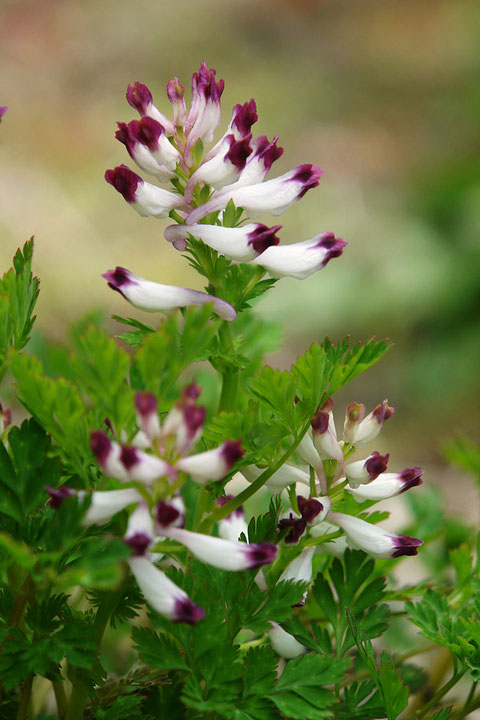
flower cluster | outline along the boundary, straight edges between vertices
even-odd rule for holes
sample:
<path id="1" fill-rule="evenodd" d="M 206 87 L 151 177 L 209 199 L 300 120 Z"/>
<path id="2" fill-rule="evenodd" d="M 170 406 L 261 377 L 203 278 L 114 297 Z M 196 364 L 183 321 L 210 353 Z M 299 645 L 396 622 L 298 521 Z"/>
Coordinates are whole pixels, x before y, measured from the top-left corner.
<path id="1" fill-rule="evenodd" d="M 165 228 L 165 238 L 178 250 L 185 251 L 191 238 L 201 241 L 229 260 L 261 266 L 275 279 L 287 275 L 302 279 L 321 269 L 333 258 L 340 256 L 346 243 L 330 232 L 323 232 L 308 240 L 288 245 L 279 245 L 280 224 L 270 227 L 258 222 L 238 221 L 235 227 L 223 227 L 222 215 L 228 204 L 240 209 L 250 218 L 266 213 L 281 214 L 310 190 L 318 186 L 323 171 L 316 165 L 303 164 L 275 178 L 266 180 L 273 163 L 282 155 L 283 149 L 277 145 L 278 135 L 271 140 L 263 135 L 253 138 L 252 127 L 258 118 L 255 100 L 234 106 L 229 124 L 221 138 L 207 151 L 204 145 L 211 143 L 221 116 L 220 100 L 224 86 L 224 80 L 217 80 L 215 71 L 202 63 L 199 72 L 192 75 L 192 104 L 187 114 L 184 88 L 175 76 L 167 85 L 167 97 L 174 107 L 171 121 L 154 104 L 150 90 L 139 82 L 129 85 L 126 96 L 129 105 L 138 111 L 140 119 L 118 123 L 116 137 L 126 148 L 131 158 L 143 172 L 153 175 L 159 183 L 169 183 L 169 190 L 148 182 L 123 164 L 107 171 L 104 177 L 140 215 L 161 218 L 171 217 L 178 223 Z M 133 305 L 146 311 L 168 311 L 174 308 L 213 302 L 213 311 L 228 321 L 235 319 L 235 310 L 223 300 L 202 292 L 149 282 L 120 266 L 103 274 L 111 288 L 119 292 Z"/>
<path id="2" fill-rule="evenodd" d="M 205 408 L 196 404 L 201 391 L 194 382 L 184 389 L 178 402 L 160 424 L 156 398 L 153 394 L 140 392 L 136 394 L 135 405 L 138 429 L 130 445 L 115 441 L 103 430 L 92 431 L 90 440 L 91 448 L 98 464 L 104 475 L 130 487 L 107 491 L 95 491 L 91 493 L 89 506 L 84 519 L 85 524 L 108 522 L 118 512 L 135 504 L 130 515 L 124 541 L 133 551 L 128 562 L 139 586 L 152 607 L 172 620 L 193 623 L 205 616 L 203 609 L 193 604 L 183 591 L 179 588 L 154 564 L 160 557 L 154 546 L 166 538 L 181 544 L 202 561 L 224 570 L 235 571 L 251 569 L 274 561 L 278 547 L 268 543 L 246 544 L 227 537 L 221 531 L 218 538 L 186 530 L 185 504 L 179 491 L 188 477 L 199 485 L 224 478 L 244 452 L 239 441 L 226 441 L 216 448 L 195 454 L 188 454 L 201 437 L 205 416 Z M 58 508 L 66 497 L 77 495 L 82 501 L 86 494 L 63 486 L 57 489 L 49 488 L 51 506 Z"/>
<path id="3" fill-rule="evenodd" d="M 322 550 L 343 551 L 347 544 L 354 549 L 359 549 L 377 558 L 391 558 L 403 555 L 415 555 L 422 541 L 412 537 L 396 534 L 378 527 L 356 516 L 336 511 L 337 507 L 343 503 L 345 492 L 350 493 L 357 502 L 369 501 L 369 505 L 392 497 L 421 484 L 422 468 L 408 468 L 400 472 L 386 472 L 390 455 L 374 451 L 360 461 L 353 458 L 357 450 L 375 439 L 380 432 L 384 423 L 394 412 L 385 401 L 379 404 L 366 416 L 364 404 L 351 403 L 346 411 L 342 441 L 338 439 L 333 414 L 333 400 L 329 399 L 316 413 L 311 422 L 311 426 L 296 450 L 298 464 L 286 463 L 268 479 L 266 485 L 274 494 L 294 485 L 298 493 L 279 523 L 279 530 L 283 532 L 283 541 L 287 544 L 296 544 L 308 533 L 313 539 L 340 530 L 345 534 L 322 546 Z M 253 482 L 263 471 L 255 465 L 240 469 L 248 482 Z"/>

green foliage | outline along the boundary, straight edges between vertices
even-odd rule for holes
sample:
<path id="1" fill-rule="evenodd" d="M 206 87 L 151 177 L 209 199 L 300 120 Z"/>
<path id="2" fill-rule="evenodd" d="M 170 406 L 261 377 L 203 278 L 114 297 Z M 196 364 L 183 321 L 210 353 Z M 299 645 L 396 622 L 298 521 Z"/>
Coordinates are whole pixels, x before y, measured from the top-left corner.
<path id="1" fill-rule="evenodd" d="M 355 642 L 348 623 L 348 613 L 350 613 L 356 626 L 366 639 L 380 636 L 387 629 L 389 612 L 387 604 L 380 604 L 385 595 L 385 579 L 381 577 L 373 577 L 374 561 L 363 553 L 356 551 L 346 550 L 343 560 L 335 557 L 329 570 L 329 580 L 320 574 L 316 578 L 312 590 L 313 596 L 330 624 L 335 640 L 337 654 L 344 654 Z"/>
<path id="2" fill-rule="evenodd" d="M 444 455 L 451 463 L 473 475 L 480 488 L 480 446 L 466 437 L 457 437 L 449 442 L 444 448 Z"/>
<path id="3" fill-rule="evenodd" d="M 27 344 L 35 318 L 33 312 L 39 292 L 39 280 L 31 272 L 31 268 L 33 252 L 33 237 L 24 245 L 23 250 L 18 249 L 13 259 L 13 267 L 5 273 L 0 281 L 0 380 L 6 369 L 6 356 L 10 346 L 20 350 Z"/>

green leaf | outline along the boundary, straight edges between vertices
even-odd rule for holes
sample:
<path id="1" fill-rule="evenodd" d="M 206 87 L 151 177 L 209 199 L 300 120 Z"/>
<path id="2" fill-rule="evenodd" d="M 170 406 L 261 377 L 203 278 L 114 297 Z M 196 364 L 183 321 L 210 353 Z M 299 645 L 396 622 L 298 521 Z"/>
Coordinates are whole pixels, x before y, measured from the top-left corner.
<path id="1" fill-rule="evenodd" d="M 153 630 L 145 628 L 133 628 L 132 633 L 132 637 L 136 645 L 136 648 L 143 661 L 151 667 L 169 672 L 173 670 L 182 670 L 189 672 L 191 671 L 184 655 L 174 641 L 165 634 L 158 634 Z"/>
<path id="2" fill-rule="evenodd" d="M 335 695 L 329 690 L 320 686 L 334 684 L 343 680 L 351 660 L 344 658 L 335 658 L 319 655 L 304 655 L 304 656 L 288 661 L 284 670 L 277 683 L 273 692 L 268 696 L 282 713 L 292 718 L 316 720 L 318 718 L 330 717 L 331 713 L 327 710 L 335 701 Z"/>

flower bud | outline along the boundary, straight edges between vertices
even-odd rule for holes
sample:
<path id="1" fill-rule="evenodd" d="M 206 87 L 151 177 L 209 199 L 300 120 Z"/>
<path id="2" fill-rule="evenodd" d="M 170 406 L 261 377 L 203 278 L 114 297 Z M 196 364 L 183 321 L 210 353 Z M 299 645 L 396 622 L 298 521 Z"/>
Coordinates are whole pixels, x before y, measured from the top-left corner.
<path id="1" fill-rule="evenodd" d="M 171 121 L 166 118 L 156 107 L 153 103 L 152 95 L 147 86 L 139 82 L 135 82 L 134 84 L 130 84 L 127 89 L 126 98 L 130 106 L 137 110 L 142 117 L 146 116 L 154 119 L 164 127 L 168 136 L 173 136 L 175 133 L 175 128 Z"/>
<path id="2" fill-rule="evenodd" d="M 140 428 L 149 440 L 152 440 L 160 435 L 160 424 L 157 411 L 157 399 L 152 393 L 142 392 L 137 392 L 135 396 L 135 405 L 137 422 Z"/>
<path id="3" fill-rule="evenodd" d="M 327 408 L 333 408 L 333 401 L 326 409 L 322 408 L 317 411 L 311 422 L 313 443 L 317 451 L 321 458 L 333 458 L 343 466 L 343 452 L 338 442 L 336 430 L 332 411 Z"/>
<path id="4" fill-rule="evenodd" d="M 287 632 L 276 622 L 271 622 L 271 628 L 269 632 L 269 637 L 273 648 L 278 655 L 286 659 L 291 659 L 299 656 L 303 654 L 307 651 L 307 648 L 296 640 L 294 636 Z"/>
<path id="5" fill-rule="evenodd" d="M 184 97 L 185 89 L 176 76 L 172 79 L 168 81 L 166 88 L 167 96 L 173 106 L 173 122 L 175 126 L 184 126 L 186 121 L 186 109 Z"/>
<path id="6" fill-rule="evenodd" d="M 358 447 L 362 446 L 366 444 L 377 437 L 381 430 L 385 421 L 392 416 L 394 412 L 394 408 L 388 406 L 387 399 L 380 403 L 364 418 L 365 409 L 363 405 L 359 405 L 352 403 L 348 406 L 345 420 L 344 435 L 344 440 Z"/>

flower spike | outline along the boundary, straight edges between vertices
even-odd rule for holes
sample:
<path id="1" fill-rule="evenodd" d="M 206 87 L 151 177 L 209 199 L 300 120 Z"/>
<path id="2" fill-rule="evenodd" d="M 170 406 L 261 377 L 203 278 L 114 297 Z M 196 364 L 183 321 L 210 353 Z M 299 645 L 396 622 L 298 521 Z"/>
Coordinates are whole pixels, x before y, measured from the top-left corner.
<path id="1" fill-rule="evenodd" d="M 117 266 L 114 270 L 110 270 L 102 275 L 107 281 L 110 288 L 118 292 L 135 307 L 150 312 L 167 312 L 177 308 L 193 305 L 201 305 L 212 303 L 214 312 L 227 321 L 234 321 L 236 314 L 234 308 L 226 302 L 220 299 L 202 292 L 190 289 L 156 283 L 137 276 L 127 269 Z"/>

